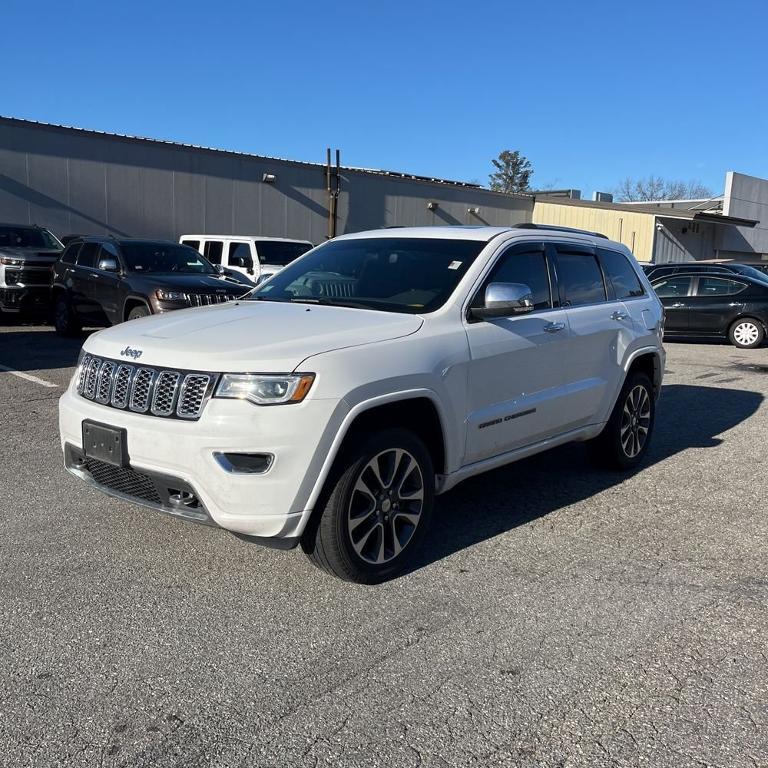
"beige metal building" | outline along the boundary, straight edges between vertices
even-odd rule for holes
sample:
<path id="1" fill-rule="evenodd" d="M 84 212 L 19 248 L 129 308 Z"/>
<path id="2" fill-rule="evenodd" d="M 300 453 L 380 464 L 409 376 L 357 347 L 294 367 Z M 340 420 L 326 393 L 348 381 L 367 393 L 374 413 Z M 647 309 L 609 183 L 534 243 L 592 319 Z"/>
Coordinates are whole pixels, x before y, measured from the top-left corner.
<path id="1" fill-rule="evenodd" d="M 548 196 L 539 192 L 534 200 L 533 223 L 573 227 L 601 233 L 628 246 L 639 261 L 661 263 L 721 259 L 756 262 L 768 259 L 762 243 L 748 235 L 761 221 L 723 213 L 729 210 L 720 197 L 710 201 L 685 201 L 633 204 L 600 202 Z"/>

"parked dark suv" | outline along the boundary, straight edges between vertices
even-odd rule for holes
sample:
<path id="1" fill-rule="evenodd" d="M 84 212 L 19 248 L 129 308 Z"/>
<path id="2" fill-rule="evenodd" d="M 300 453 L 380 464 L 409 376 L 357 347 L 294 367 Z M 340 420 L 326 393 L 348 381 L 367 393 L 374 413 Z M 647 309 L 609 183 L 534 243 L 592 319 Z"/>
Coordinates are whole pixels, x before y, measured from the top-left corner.
<path id="1" fill-rule="evenodd" d="M 47 310 L 51 283 L 51 267 L 62 251 L 63 245 L 54 235 L 44 228 L 30 225 L 0 224 L 0 312 L 18 313 L 23 311 L 37 309 Z"/>
<path id="2" fill-rule="evenodd" d="M 192 248 L 168 241 L 93 237 L 83 237 L 70 242 L 53 268 L 52 298 L 56 331 L 63 336 L 79 332 L 83 325 L 111 325 L 145 316 L 182 308 L 211 305 L 238 298 L 248 292 L 249 286 L 226 276 Z"/>

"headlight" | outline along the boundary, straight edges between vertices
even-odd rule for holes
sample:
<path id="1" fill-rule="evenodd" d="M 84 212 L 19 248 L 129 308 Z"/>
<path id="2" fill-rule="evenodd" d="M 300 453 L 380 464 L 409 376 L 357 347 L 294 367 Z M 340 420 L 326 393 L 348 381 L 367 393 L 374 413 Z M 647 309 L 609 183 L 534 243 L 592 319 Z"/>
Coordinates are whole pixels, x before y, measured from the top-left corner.
<path id="1" fill-rule="evenodd" d="M 22 261 L 21 260 L 5 256 L 0 256 L 0 264 L 7 266 L 17 266 L 21 265 Z"/>
<path id="2" fill-rule="evenodd" d="M 315 376 L 310 374 L 269 375 L 255 374 L 223 374 L 220 382 L 217 388 L 215 396 L 221 398 L 245 399 L 260 405 L 269 405 L 301 402 L 305 398 L 313 383 Z"/>
<path id="3" fill-rule="evenodd" d="M 162 301 L 171 301 L 188 302 L 189 300 L 188 294 L 178 291 L 158 289 L 156 292 L 156 297 Z"/>

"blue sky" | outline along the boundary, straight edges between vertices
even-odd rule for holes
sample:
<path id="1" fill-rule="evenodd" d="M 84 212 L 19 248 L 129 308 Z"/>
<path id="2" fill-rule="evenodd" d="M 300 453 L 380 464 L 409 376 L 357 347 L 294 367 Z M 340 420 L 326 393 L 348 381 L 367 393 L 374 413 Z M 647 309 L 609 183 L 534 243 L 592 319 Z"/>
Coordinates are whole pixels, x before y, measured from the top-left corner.
<path id="1" fill-rule="evenodd" d="M 726 169 L 768 177 L 768 0 L 625 2 L 618 0 L 431 2 L 408 1 L 274 2 L 218 0 L 214 2 L 68 2 L 4 0 L 0 114 L 304 160 L 323 161 L 326 145 L 342 148 L 342 163 L 486 183 L 492 157 L 505 148 L 521 150 L 534 165 L 533 185 L 611 190 L 626 176 L 656 175 L 701 181 L 720 193 Z"/>

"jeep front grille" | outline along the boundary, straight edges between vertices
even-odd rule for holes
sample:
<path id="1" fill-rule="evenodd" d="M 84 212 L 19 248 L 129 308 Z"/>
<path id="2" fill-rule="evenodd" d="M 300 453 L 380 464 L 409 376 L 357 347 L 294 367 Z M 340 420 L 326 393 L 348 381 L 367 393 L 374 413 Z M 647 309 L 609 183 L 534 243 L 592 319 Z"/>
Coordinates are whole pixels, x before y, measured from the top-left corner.
<path id="1" fill-rule="evenodd" d="M 157 416 L 195 420 L 199 418 L 206 403 L 213 391 L 218 375 L 212 373 L 177 370 L 157 369 L 153 367 L 133 365 L 86 354 L 81 361 L 77 383 L 77 393 L 86 399 L 118 409 Z"/>
<path id="2" fill-rule="evenodd" d="M 190 304 L 195 307 L 217 304 L 235 300 L 241 297 L 242 294 L 227 294 L 197 293 L 188 293 Z"/>

